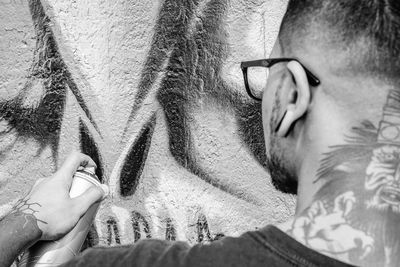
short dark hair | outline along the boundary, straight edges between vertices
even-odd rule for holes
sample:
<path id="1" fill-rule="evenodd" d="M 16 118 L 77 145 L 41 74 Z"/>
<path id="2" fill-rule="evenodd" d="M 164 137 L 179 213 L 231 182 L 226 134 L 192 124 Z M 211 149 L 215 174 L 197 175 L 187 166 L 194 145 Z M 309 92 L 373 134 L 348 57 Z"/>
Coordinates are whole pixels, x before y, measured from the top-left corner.
<path id="1" fill-rule="evenodd" d="M 359 72 L 366 72 L 392 79 L 400 80 L 400 0 L 289 0 L 287 10 L 282 22 L 279 37 L 283 46 L 293 46 L 294 42 L 301 43 L 298 39 L 303 39 L 310 36 L 316 40 L 321 41 L 327 45 L 331 44 L 339 50 L 349 52 L 348 61 L 349 66 Z"/>

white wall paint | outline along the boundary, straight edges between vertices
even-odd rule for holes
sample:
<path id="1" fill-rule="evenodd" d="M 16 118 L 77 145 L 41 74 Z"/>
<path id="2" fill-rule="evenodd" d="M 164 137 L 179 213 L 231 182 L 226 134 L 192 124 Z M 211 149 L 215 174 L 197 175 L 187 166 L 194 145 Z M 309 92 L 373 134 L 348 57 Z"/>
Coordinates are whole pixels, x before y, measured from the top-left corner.
<path id="1" fill-rule="evenodd" d="M 172 60 L 178 59 L 176 47 L 165 48 L 168 56 L 159 62 L 160 70 L 154 70 L 156 79 L 139 109 L 131 115 L 132 107 L 139 90 L 141 79 L 153 71 L 145 68 L 146 61 L 154 50 L 151 45 L 155 38 L 163 38 L 154 31 L 160 14 L 167 1 L 125 1 L 86 0 L 78 1 L 47 0 L 40 2 L 50 20 L 50 28 L 57 45 L 57 50 L 79 91 L 92 119 L 87 114 L 69 85 L 65 85 L 65 104 L 59 120 L 61 127 L 55 132 L 57 149 L 43 138 L 30 135 L 23 122 L 20 116 L 15 125 L 0 111 L 0 210 L 4 213 L 12 202 L 22 196 L 37 178 L 49 175 L 62 161 L 70 150 L 82 148 L 80 121 L 86 125 L 88 133 L 96 144 L 104 175 L 103 179 L 111 187 L 111 196 L 103 202 L 95 222 L 99 245 L 132 244 L 135 238 L 132 222 L 132 212 L 139 212 L 148 222 L 152 237 L 164 238 L 169 218 L 175 230 L 177 239 L 198 242 L 198 220 L 201 214 L 206 215 L 211 237 L 221 233 L 228 235 L 239 235 L 245 231 L 286 220 L 293 213 L 294 199 L 277 192 L 272 186 L 268 175 L 239 135 L 240 130 L 235 105 L 222 104 L 212 93 L 222 83 L 226 86 L 228 94 L 239 94 L 240 105 L 247 102 L 239 66 L 240 61 L 267 57 L 273 45 L 286 4 L 285 0 L 249 1 L 233 0 L 224 5 L 223 12 L 218 13 L 218 6 L 210 8 L 210 4 L 225 1 L 203 1 L 193 9 L 194 17 L 184 18 L 171 16 L 166 24 L 158 24 L 162 30 L 170 31 L 168 23 L 181 20 L 187 23 L 187 30 L 175 35 L 177 42 L 188 39 L 188 45 L 196 44 L 182 56 L 190 54 L 194 60 L 186 61 L 191 66 L 180 65 L 189 72 L 192 66 L 195 72 L 187 74 L 189 78 L 185 88 L 189 103 L 184 103 L 185 125 L 169 120 L 165 104 L 157 101 L 158 92 L 174 69 L 167 72 Z M 31 109 L 27 116 L 42 116 L 37 111 L 49 89 L 44 85 L 48 79 L 32 75 L 31 63 L 35 61 L 35 31 L 28 5 L 25 1 L 0 0 L 0 86 L 0 103 L 9 103 L 18 98 L 23 99 L 17 105 Z M 131 147 L 140 137 L 144 126 L 154 115 L 155 123 L 150 148 L 134 195 L 122 196 L 120 190 L 121 174 Z M 172 126 L 186 127 L 192 140 L 180 140 L 191 147 L 184 153 L 190 153 L 195 165 L 205 173 L 202 177 L 176 159 L 174 148 L 169 145 L 171 138 L 186 138 L 168 135 Z M 213 27 L 212 45 L 192 37 L 202 31 L 207 31 Z M 213 12 L 221 17 L 218 26 L 204 19 L 206 12 Z M 202 71 L 207 68 L 214 72 L 211 85 Z M 213 183 L 227 186 L 227 191 L 206 182 L 204 176 L 211 177 Z M 110 219 L 114 220 L 118 229 L 118 239 L 111 229 Z M 215 67 L 202 65 L 206 61 L 219 62 Z M 216 58 L 215 49 L 223 48 L 221 58 Z M 141 226 L 141 238 L 147 235 Z M 174 1 L 178 10 L 180 1 Z"/>

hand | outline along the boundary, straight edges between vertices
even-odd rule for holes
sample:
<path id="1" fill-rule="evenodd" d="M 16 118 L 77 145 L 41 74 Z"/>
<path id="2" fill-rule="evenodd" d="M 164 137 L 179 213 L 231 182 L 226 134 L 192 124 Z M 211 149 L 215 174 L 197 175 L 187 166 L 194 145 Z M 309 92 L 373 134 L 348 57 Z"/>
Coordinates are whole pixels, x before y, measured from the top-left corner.
<path id="1" fill-rule="evenodd" d="M 68 156 L 68 157 L 59 170 L 51 177 L 38 180 L 26 197 L 20 200 L 17 204 L 14 210 L 33 215 L 37 220 L 38 226 L 42 232 L 41 240 L 53 240 L 58 239 L 70 231 L 91 205 L 103 198 L 108 190 L 106 185 L 101 189 L 96 187 L 92 187 L 78 197 L 71 199 L 69 193 L 73 176 L 79 167 L 97 167 L 90 157 L 80 153 L 75 152 Z"/>

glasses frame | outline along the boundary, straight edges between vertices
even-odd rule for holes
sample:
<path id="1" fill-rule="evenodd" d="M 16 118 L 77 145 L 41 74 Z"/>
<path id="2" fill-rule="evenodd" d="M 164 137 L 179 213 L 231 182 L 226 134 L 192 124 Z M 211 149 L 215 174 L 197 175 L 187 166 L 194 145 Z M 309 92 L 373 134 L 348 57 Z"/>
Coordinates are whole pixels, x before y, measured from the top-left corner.
<path id="1" fill-rule="evenodd" d="M 302 64 L 300 63 L 298 59 L 294 58 L 271 58 L 267 59 L 262 59 L 258 60 L 248 61 L 241 62 L 241 67 L 243 74 L 246 91 L 251 98 L 258 101 L 262 101 L 262 98 L 256 97 L 251 91 L 249 86 L 248 79 L 247 71 L 249 67 L 262 67 L 269 68 L 278 63 L 285 62 L 296 61 L 302 66 L 305 71 L 308 81 L 310 85 L 315 87 L 319 85 L 320 85 L 321 81 L 310 71 Z"/>

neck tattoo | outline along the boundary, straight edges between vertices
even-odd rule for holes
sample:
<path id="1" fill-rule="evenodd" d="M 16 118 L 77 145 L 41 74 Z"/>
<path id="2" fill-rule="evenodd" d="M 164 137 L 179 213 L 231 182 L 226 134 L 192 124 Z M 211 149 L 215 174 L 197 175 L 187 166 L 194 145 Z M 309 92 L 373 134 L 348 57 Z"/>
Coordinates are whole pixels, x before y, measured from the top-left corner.
<path id="1" fill-rule="evenodd" d="M 333 146 L 329 152 L 325 154 L 318 172 L 316 181 L 324 181 L 324 185 L 315 196 L 314 201 L 300 216 L 295 219 L 288 233 L 304 244 L 326 255 L 340 259 L 346 259 L 349 263 L 365 266 L 396 266 L 400 261 L 400 232 L 397 228 L 400 224 L 400 91 L 390 90 L 378 128 L 368 121 L 364 121 L 361 126 L 352 128 L 350 135 L 346 136 L 346 144 Z"/>

